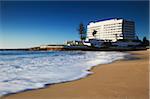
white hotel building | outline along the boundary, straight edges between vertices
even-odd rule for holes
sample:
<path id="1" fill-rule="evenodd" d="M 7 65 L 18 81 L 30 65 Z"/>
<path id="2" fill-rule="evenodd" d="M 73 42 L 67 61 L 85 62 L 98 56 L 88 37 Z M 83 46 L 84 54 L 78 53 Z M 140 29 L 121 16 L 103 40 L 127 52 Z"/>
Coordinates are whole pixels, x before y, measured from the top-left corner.
<path id="1" fill-rule="evenodd" d="M 87 27 L 87 38 L 88 40 L 92 39 L 101 40 L 114 42 L 118 40 L 119 39 L 124 39 L 131 40 L 135 39 L 135 23 L 132 21 L 125 20 L 120 18 L 112 18 L 114 19 L 110 19 L 102 20 L 97 22 L 93 22 L 89 23 L 89 25 Z"/>

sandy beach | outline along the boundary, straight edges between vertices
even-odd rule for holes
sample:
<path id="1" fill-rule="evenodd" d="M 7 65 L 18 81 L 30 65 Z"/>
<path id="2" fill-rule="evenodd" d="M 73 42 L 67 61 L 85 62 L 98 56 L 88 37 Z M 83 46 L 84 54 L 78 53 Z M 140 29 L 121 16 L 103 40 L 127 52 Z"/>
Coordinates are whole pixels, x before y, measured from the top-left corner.
<path id="1" fill-rule="evenodd" d="M 133 51 L 129 53 L 131 53 L 141 59 L 133 60 L 122 60 L 114 62 L 110 64 L 106 64 L 94 67 L 91 71 L 93 72 L 93 74 L 88 76 L 88 77 L 78 80 L 70 82 L 62 83 L 48 86 L 48 87 L 42 89 L 32 90 L 10 95 L 3 97 L 3 99 L 148 99 L 149 97 L 149 72 L 148 68 L 149 64 L 149 52 L 147 51 Z"/>

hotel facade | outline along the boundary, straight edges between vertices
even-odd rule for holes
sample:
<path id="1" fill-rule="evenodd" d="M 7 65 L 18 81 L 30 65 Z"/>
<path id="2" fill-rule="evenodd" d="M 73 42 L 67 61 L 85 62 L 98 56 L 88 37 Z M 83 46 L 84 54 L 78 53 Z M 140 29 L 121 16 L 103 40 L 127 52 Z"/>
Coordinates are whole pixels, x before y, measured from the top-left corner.
<path id="1" fill-rule="evenodd" d="M 87 40 L 94 39 L 98 40 L 102 40 L 108 42 L 108 41 L 115 42 L 120 39 L 133 40 L 136 38 L 135 33 L 135 23 L 132 21 L 126 20 L 119 18 L 112 18 L 114 19 L 110 19 L 102 20 L 97 22 L 93 22 L 89 23 L 89 25 L 87 27 Z"/>

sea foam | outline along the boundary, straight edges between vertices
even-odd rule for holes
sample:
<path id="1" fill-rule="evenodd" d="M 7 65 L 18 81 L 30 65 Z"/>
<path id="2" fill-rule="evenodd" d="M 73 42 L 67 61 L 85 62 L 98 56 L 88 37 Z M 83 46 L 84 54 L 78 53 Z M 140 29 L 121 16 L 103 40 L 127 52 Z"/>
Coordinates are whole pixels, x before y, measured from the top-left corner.
<path id="1" fill-rule="evenodd" d="M 89 71 L 93 65 L 94 66 L 98 64 L 107 64 L 119 59 L 123 59 L 127 54 L 126 53 L 118 52 L 111 52 L 81 51 L 31 51 L 0 51 L 0 96 L 7 94 L 14 93 L 21 91 L 32 89 L 42 88 L 43 87 L 47 84 L 51 84 L 63 82 L 70 81 L 85 77 L 86 76 L 92 72 Z"/>

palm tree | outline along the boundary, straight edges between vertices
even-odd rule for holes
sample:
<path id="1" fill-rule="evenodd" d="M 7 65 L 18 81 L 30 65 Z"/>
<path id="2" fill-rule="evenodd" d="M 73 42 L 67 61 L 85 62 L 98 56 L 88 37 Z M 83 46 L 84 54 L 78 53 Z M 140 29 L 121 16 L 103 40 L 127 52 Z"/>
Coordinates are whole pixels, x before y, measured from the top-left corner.
<path id="1" fill-rule="evenodd" d="M 94 38 L 97 32 L 95 29 L 92 34 L 94 36 Z"/>
<path id="2" fill-rule="evenodd" d="M 80 37 L 81 42 L 82 41 L 86 39 L 86 31 L 84 26 L 82 22 L 79 24 L 79 28 L 78 30 Z"/>
<path id="3" fill-rule="evenodd" d="M 149 39 L 148 41 L 146 37 L 143 37 L 143 45 L 145 46 L 149 46 Z"/>

